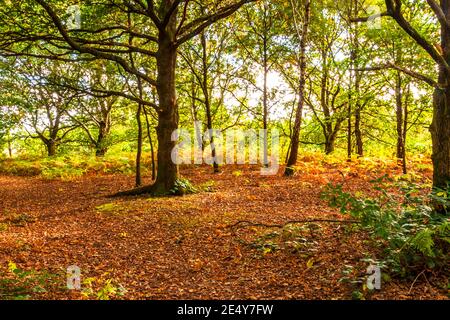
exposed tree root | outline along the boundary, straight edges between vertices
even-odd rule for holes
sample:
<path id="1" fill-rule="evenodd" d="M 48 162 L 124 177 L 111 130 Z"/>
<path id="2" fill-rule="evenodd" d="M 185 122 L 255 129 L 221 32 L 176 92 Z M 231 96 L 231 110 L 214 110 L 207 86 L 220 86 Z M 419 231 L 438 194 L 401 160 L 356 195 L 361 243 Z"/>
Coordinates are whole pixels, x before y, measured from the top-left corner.
<path id="1" fill-rule="evenodd" d="M 155 194 L 156 188 L 152 185 L 148 185 L 146 186 L 140 187 L 129 190 L 116 193 L 108 196 L 108 198 L 112 198 L 128 196 L 129 196 L 150 195 Z"/>

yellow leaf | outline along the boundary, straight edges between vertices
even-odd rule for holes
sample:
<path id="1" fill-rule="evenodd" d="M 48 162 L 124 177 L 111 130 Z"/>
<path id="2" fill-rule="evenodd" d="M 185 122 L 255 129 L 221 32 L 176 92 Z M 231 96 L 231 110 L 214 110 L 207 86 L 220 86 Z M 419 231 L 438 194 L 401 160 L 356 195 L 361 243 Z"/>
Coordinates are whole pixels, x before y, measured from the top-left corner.
<path id="1" fill-rule="evenodd" d="M 8 270 L 13 273 L 14 271 L 18 269 L 17 266 L 14 262 L 10 261 L 9 260 L 8 266 Z"/>
<path id="2" fill-rule="evenodd" d="M 306 265 L 308 269 L 312 268 L 314 264 L 314 258 L 310 258 L 307 262 Z"/>

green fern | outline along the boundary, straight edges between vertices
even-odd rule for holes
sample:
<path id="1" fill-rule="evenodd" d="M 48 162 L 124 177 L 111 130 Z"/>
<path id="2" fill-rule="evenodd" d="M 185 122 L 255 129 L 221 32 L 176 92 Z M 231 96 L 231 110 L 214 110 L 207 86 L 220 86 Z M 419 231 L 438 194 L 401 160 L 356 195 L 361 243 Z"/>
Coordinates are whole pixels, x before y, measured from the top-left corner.
<path id="1" fill-rule="evenodd" d="M 423 254 L 428 257 L 435 257 L 435 254 L 433 250 L 435 243 L 433 238 L 435 233 L 434 231 L 428 228 L 420 231 L 414 236 L 411 239 L 411 246 L 415 249 Z"/>

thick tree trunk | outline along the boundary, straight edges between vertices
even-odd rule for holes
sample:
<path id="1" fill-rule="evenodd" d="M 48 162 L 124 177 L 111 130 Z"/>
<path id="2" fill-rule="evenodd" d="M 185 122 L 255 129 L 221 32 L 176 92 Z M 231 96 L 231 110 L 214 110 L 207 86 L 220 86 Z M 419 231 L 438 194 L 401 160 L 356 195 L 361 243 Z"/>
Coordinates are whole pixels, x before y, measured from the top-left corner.
<path id="1" fill-rule="evenodd" d="M 432 140 L 433 144 L 433 153 L 432 157 L 434 170 L 433 181 L 433 186 L 437 188 L 447 189 L 447 185 L 450 181 L 450 107 L 450 90 L 448 87 L 442 90 L 437 88 L 434 94 L 434 104 L 433 119 L 431 127 Z M 450 84 L 450 77 L 448 77 L 447 72 L 441 70 L 440 78 L 442 79 L 446 77 Z"/>
<path id="2" fill-rule="evenodd" d="M 177 142 L 172 140 L 172 133 L 178 129 L 179 118 L 175 82 L 175 77 L 177 54 L 177 50 L 167 34 L 161 33 L 159 41 L 159 49 L 157 55 L 157 67 L 158 71 L 157 88 L 160 110 L 158 114 L 158 124 L 157 128 L 158 144 L 157 160 L 158 164 L 156 181 L 152 187 L 152 192 L 158 194 L 168 194 L 175 187 L 179 172 L 178 165 L 172 161 L 172 151 L 176 146 Z"/>
<path id="3" fill-rule="evenodd" d="M 433 147 L 433 153 L 432 157 L 434 170 L 433 181 L 433 186 L 436 188 L 447 189 L 450 181 L 450 93 L 450 74 L 444 65 L 439 65 L 439 83 L 441 88 L 436 88 L 434 94 L 433 120 L 430 129 L 432 137 Z M 446 62 L 450 64 L 450 33 L 444 25 L 441 32 L 441 45 Z M 441 0 L 441 7 L 448 21 L 450 21 L 450 0 Z"/>
<path id="4" fill-rule="evenodd" d="M 106 145 L 105 140 L 109 134 L 110 128 L 109 130 L 109 126 L 106 123 L 102 122 L 99 126 L 99 132 L 97 138 L 96 145 L 95 143 L 96 152 L 96 156 L 99 157 L 103 157 L 106 153 L 108 151 L 108 147 Z"/>
<path id="5" fill-rule="evenodd" d="M 157 75 L 156 86 L 158 98 L 158 124 L 156 130 L 158 140 L 157 161 L 157 176 L 153 185 L 146 186 L 132 190 L 118 193 L 112 196 L 123 196 L 144 194 L 163 195 L 172 194 L 176 186 L 176 183 L 179 177 L 179 170 L 178 165 L 172 160 L 172 152 L 177 145 L 177 141 L 172 141 L 172 135 L 178 128 L 179 120 L 175 81 L 177 56 L 177 49 L 173 40 L 176 32 L 177 27 L 176 14 L 174 14 L 170 20 L 165 30 L 160 30 L 158 38 L 158 50 L 156 55 L 157 69 Z M 168 1 L 160 6 L 161 16 L 170 10 L 172 1 Z"/>
<path id="6" fill-rule="evenodd" d="M 332 136 L 326 138 L 325 147 L 325 153 L 328 155 L 334 152 L 335 148 L 335 138 Z"/>
<path id="7" fill-rule="evenodd" d="M 57 144 L 55 140 L 51 139 L 50 139 L 45 142 L 45 144 L 47 149 L 47 153 L 49 157 L 52 157 L 56 155 L 57 153 Z"/>

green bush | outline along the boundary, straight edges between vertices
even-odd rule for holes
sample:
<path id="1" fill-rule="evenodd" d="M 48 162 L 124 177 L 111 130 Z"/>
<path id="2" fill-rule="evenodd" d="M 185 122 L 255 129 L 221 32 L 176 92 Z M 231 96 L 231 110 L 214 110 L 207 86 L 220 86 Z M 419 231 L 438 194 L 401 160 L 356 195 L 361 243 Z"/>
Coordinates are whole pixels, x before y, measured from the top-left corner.
<path id="1" fill-rule="evenodd" d="M 7 300 L 21 300 L 32 299 L 35 294 L 43 293 L 47 292 L 49 288 L 55 286 L 59 277 L 57 274 L 53 274 L 46 271 L 38 271 L 34 270 L 28 271 L 18 268 L 16 264 L 10 261 L 8 264 L 8 273 L 0 273 L 0 299 Z"/>
<path id="2" fill-rule="evenodd" d="M 175 186 L 169 192 L 173 195 L 180 195 L 193 194 L 198 192 L 198 191 L 188 179 L 179 178 L 175 183 Z"/>
<path id="3" fill-rule="evenodd" d="M 432 269 L 439 271 L 445 270 L 450 262 L 449 256 L 450 240 L 450 225 L 448 212 L 436 212 L 435 208 L 437 204 L 443 208 L 450 208 L 450 203 L 447 190 L 435 190 L 428 196 L 420 195 L 419 186 L 404 182 L 394 185 L 400 189 L 400 195 L 387 191 L 387 176 L 375 181 L 375 190 L 379 191 L 379 196 L 375 198 L 363 197 L 357 197 L 343 190 L 343 186 L 329 184 L 322 194 L 323 198 L 328 200 L 331 206 L 339 208 L 343 214 L 348 214 L 360 221 L 362 228 L 369 233 L 374 244 L 383 252 L 382 263 L 392 272 L 401 276 L 407 276 L 415 272 Z"/>

